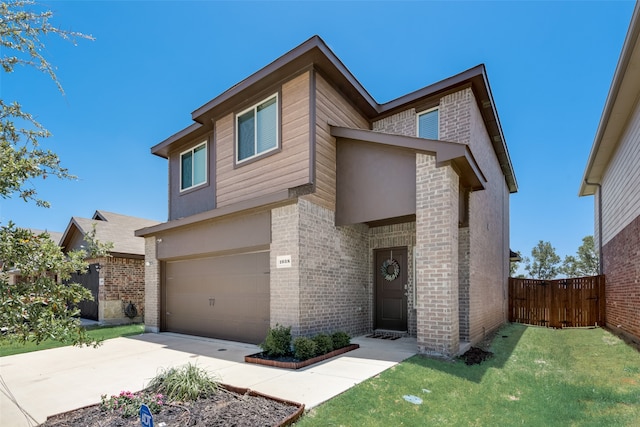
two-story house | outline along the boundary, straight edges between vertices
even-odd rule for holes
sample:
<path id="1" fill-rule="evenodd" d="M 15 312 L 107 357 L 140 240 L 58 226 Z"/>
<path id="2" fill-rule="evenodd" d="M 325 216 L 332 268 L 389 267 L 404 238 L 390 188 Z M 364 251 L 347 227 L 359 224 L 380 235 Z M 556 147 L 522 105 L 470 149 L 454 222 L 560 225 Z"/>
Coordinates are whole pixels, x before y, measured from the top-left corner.
<path id="1" fill-rule="evenodd" d="M 315 36 L 192 112 L 193 124 L 151 148 L 152 153 L 169 160 L 169 221 L 135 232 L 146 239 L 146 298 L 145 323 L 148 331 L 171 331 L 255 343 L 263 340 L 270 325 L 291 326 L 294 336 L 341 330 L 357 336 L 377 329 L 416 336 L 419 351 L 435 355 L 454 355 L 462 343 L 474 343 L 505 322 L 509 265 L 509 195 L 518 188 L 483 64 L 382 105 L 378 104 L 321 39 Z"/>
<path id="2" fill-rule="evenodd" d="M 606 326 L 636 342 L 640 342 L 640 125 L 640 3 L 636 3 L 628 30 L 587 162 L 579 192 L 580 196 L 594 195 L 595 219 L 595 236 L 601 263 L 601 274 L 606 275 Z"/>

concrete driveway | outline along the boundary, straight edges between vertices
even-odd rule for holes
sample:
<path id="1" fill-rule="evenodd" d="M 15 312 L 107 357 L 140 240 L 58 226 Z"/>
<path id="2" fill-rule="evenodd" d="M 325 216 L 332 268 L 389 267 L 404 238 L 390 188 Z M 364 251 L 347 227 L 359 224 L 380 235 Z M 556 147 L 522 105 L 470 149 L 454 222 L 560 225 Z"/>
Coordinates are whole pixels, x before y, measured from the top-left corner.
<path id="1" fill-rule="evenodd" d="M 124 390 L 131 391 L 141 390 L 160 368 L 182 365 L 191 362 L 217 375 L 222 383 L 251 389 L 273 396 L 305 404 L 308 410 L 415 354 L 417 347 L 415 339 L 406 338 L 390 341 L 363 337 L 355 338 L 351 342 L 359 344 L 360 348 L 319 364 L 295 371 L 279 369 L 244 363 L 244 356 L 261 351 L 253 345 L 167 333 L 160 333 L 108 340 L 98 348 L 65 347 L 0 358 L 0 425 L 17 427 L 38 425 L 49 416 L 99 402 L 101 395 L 117 394 Z"/>

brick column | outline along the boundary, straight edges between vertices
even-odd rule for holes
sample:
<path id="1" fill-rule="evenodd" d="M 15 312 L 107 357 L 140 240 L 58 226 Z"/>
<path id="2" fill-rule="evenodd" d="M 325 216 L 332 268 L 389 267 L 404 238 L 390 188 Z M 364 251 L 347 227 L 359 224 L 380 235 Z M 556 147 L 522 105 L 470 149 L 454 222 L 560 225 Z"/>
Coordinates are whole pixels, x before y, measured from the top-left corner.
<path id="1" fill-rule="evenodd" d="M 300 280 L 299 219 L 300 215 L 298 203 L 273 209 L 271 213 L 271 224 L 272 240 L 270 250 L 270 321 L 272 327 L 278 324 L 286 327 L 291 326 L 291 331 L 294 336 L 298 335 L 300 330 Z M 292 263 L 290 268 L 277 268 L 277 256 L 290 255 Z"/>
<path id="2" fill-rule="evenodd" d="M 453 356 L 459 351 L 458 252 L 458 212 L 459 182 L 457 173 L 448 165 L 437 167 L 434 155 L 416 154 L 416 239 L 417 339 L 419 352 L 435 356 Z"/>
<path id="3" fill-rule="evenodd" d="M 156 236 L 147 236 L 145 239 L 145 302 L 144 316 L 145 330 L 147 332 L 159 333 L 160 329 L 160 287 L 161 283 L 160 270 L 160 263 L 156 257 Z"/>

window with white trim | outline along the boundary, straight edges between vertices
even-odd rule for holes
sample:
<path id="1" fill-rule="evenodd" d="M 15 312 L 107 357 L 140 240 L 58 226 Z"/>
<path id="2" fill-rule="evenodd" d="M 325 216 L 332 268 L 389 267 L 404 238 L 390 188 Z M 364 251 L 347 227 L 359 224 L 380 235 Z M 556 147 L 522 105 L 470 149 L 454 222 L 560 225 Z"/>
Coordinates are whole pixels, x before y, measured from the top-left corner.
<path id="1" fill-rule="evenodd" d="M 277 149 L 278 145 L 278 96 L 276 94 L 240 113 L 236 117 L 236 162 L 242 162 L 272 150 Z"/>
<path id="2" fill-rule="evenodd" d="M 435 140 L 439 139 L 439 108 L 435 108 L 426 111 L 418 115 L 417 117 L 418 137 Z"/>
<path id="3" fill-rule="evenodd" d="M 180 154 L 180 159 L 181 177 L 180 190 L 183 191 L 206 183 L 207 179 L 207 143 L 204 142 L 191 149 Z"/>

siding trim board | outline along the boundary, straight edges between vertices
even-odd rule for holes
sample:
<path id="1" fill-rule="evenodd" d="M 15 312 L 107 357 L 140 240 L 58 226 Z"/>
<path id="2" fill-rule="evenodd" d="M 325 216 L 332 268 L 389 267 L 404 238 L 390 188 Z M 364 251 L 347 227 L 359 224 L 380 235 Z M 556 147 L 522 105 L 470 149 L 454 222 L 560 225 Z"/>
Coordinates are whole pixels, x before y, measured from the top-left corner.
<path id="1" fill-rule="evenodd" d="M 313 187 L 313 192 L 315 192 L 316 184 L 316 131 L 315 133 L 316 119 L 316 70 L 312 68 L 309 74 L 309 134 L 310 138 L 309 143 L 309 182 Z"/>

